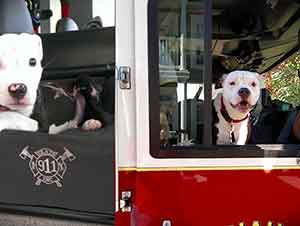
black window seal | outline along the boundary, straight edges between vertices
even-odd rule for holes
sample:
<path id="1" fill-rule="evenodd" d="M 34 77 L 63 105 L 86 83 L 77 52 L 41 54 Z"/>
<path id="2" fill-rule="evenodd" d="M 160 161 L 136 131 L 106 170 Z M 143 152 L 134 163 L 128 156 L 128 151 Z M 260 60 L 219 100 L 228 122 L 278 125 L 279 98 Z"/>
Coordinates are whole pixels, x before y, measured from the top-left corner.
<path id="1" fill-rule="evenodd" d="M 204 145 L 211 145 L 212 143 L 212 115 L 213 115 L 211 102 L 212 96 L 212 44 L 211 46 L 212 40 L 212 0 L 203 0 L 205 1 L 204 18 L 204 71 L 203 75 L 204 79 L 204 97 L 205 95 L 204 104 L 204 109 L 206 109 L 204 112 L 204 129 L 205 133 L 203 135 L 203 139 Z"/>

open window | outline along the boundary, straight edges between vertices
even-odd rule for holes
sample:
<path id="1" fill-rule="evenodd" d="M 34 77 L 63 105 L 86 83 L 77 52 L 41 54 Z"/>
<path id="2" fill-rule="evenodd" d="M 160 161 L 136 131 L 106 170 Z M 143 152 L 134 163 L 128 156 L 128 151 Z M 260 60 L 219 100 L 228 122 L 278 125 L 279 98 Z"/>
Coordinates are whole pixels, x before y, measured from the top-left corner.
<path id="1" fill-rule="evenodd" d="M 227 158 L 238 157 L 296 157 L 298 154 L 296 146 L 300 141 L 291 135 L 295 130 L 296 124 L 291 125 L 299 116 L 296 101 L 288 101 L 293 98 L 283 98 L 282 95 L 295 97 L 296 83 L 293 88 L 281 90 L 279 99 L 271 85 L 277 85 L 277 92 L 281 83 L 283 87 L 293 76 L 297 80 L 299 72 L 298 63 L 294 61 L 294 71 L 284 72 L 282 66 L 278 66 L 294 54 L 299 49 L 300 4 L 294 1 L 249 1 L 241 3 L 240 1 L 217 1 L 204 0 L 160 1 L 152 0 L 148 4 L 149 28 L 149 69 L 151 154 L 156 157 L 223 157 Z M 222 83 L 223 75 L 235 70 L 245 70 L 259 73 L 259 83 L 255 84 L 259 86 L 260 92 L 258 100 L 249 114 L 249 125 L 251 129 L 246 145 L 214 144 L 215 137 L 213 100 L 222 89 Z M 233 134 L 227 133 L 231 138 Z"/>
<path id="2" fill-rule="evenodd" d="M 39 121 L 40 128 L 39 132 L 31 132 L 15 130 L 2 130 L 0 136 L 1 153 L 0 168 L 1 185 L 0 192 L 0 211 L 20 212 L 31 215 L 55 216 L 62 218 L 101 223 L 110 225 L 114 225 L 114 186 L 115 172 L 114 168 L 115 134 L 114 130 L 115 98 L 115 27 L 100 27 L 96 21 L 95 24 L 74 30 L 60 30 L 50 33 L 39 33 L 43 44 L 43 72 L 38 93 L 37 102 L 33 117 Z M 89 99 L 81 93 L 86 98 L 84 114 L 88 112 L 95 115 L 89 117 L 99 117 L 99 111 L 104 118 L 96 120 L 102 121 L 102 127 L 94 130 L 84 131 L 82 125 L 86 119 L 78 124 L 78 128 L 68 128 L 56 134 L 48 135 L 47 130 L 52 125 L 59 126 L 74 119 L 74 115 L 77 110 L 77 100 L 74 94 L 74 87 L 82 76 L 93 83 L 93 90 L 85 90 L 87 84 L 83 84 L 78 92 L 89 92 L 96 99 Z M 40 1 L 27 1 L 27 4 L 33 4 Z M 21 1 L 9 1 L 8 4 Z M 61 3 L 69 3 L 69 1 L 61 1 Z M 45 112 L 47 117 L 42 117 Z M 34 16 L 32 11 L 30 16 Z"/>

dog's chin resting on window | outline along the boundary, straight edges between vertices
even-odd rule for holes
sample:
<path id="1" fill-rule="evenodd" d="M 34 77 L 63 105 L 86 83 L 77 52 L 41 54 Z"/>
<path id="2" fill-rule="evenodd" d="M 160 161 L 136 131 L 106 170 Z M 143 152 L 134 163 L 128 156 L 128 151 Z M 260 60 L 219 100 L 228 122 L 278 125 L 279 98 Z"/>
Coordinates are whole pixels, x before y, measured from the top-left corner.
<path id="1" fill-rule="evenodd" d="M 7 129 L 31 131 L 38 131 L 38 122 L 31 118 L 32 113 L 36 102 L 38 88 L 42 73 L 41 61 L 43 56 L 42 42 L 39 35 L 22 33 L 23 34 L 4 34 L 0 36 L 0 131 Z"/>

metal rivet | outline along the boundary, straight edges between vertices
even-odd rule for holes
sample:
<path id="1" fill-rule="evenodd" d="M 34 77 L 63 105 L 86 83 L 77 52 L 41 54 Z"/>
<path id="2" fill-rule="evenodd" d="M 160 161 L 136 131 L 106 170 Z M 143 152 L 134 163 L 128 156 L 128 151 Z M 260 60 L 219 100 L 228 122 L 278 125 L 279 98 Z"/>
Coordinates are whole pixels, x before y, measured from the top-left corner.
<path id="1" fill-rule="evenodd" d="M 172 225 L 170 220 L 164 220 L 162 224 L 162 226 L 171 226 Z"/>

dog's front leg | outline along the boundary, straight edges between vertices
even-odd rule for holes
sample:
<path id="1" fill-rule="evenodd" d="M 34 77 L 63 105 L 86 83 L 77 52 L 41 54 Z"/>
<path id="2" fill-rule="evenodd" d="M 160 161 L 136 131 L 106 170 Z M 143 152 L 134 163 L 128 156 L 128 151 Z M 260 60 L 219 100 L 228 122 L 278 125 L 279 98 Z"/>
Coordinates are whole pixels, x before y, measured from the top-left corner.
<path id="1" fill-rule="evenodd" d="M 80 93 L 76 94 L 76 109 L 74 118 L 72 120 L 68 121 L 61 125 L 57 126 L 54 124 L 49 127 L 49 134 L 57 134 L 66 131 L 70 129 L 78 128 L 78 123 L 79 125 L 82 121 L 84 117 L 84 111 L 86 104 L 86 102 L 84 98 Z"/>
<path id="2" fill-rule="evenodd" d="M 78 122 L 73 120 L 69 121 L 68 121 L 61 125 L 57 126 L 54 124 L 52 124 L 49 128 L 49 134 L 56 134 L 66 131 L 70 129 L 78 128 Z"/>
<path id="3" fill-rule="evenodd" d="M 245 145 L 247 143 L 248 137 L 248 120 L 242 122 L 241 123 L 238 130 L 235 130 L 238 132 L 234 135 L 237 137 L 237 143 L 235 144 L 240 145 Z"/>
<path id="4" fill-rule="evenodd" d="M 1 113 L 0 114 L 0 131 L 4 130 L 5 129 L 19 130 L 28 131 L 37 131 L 38 129 L 38 122 L 35 120 L 21 114 L 17 112 L 3 112 Z"/>

